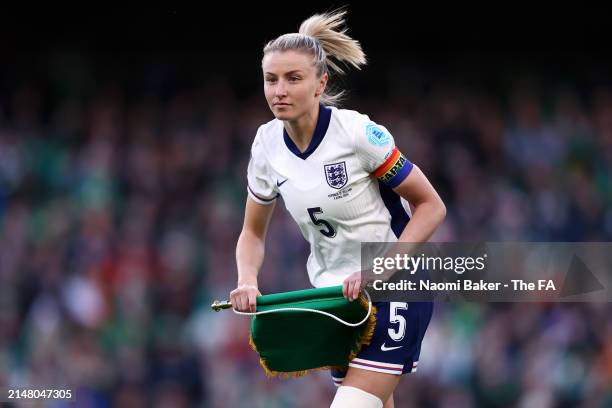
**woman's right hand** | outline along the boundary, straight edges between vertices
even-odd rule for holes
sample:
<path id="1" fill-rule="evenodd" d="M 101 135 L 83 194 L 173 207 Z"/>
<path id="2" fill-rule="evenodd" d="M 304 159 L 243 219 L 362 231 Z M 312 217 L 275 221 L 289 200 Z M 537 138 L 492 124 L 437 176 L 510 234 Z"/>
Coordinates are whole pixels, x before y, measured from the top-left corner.
<path id="1" fill-rule="evenodd" d="M 238 284 L 238 287 L 230 293 L 230 300 L 232 305 L 235 310 L 242 312 L 256 312 L 256 297 L 261 294 L 256 284 Z"/>

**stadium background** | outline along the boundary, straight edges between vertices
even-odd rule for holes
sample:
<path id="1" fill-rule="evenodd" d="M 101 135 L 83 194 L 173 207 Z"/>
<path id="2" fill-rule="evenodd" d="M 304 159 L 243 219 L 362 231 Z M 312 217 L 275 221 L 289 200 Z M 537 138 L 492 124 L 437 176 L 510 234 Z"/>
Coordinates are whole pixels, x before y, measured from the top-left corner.
<path id="1" fill-rule="evenodd" d="M 4 15 L 2 63 L 0 73 L 0 385 L 69 384 L 76 388 L 78 406 L 325 407 L 335 391 L 328 374 L 322 371 L 296 380 L 267 380 L 247 342 L 248 320 L 227 312 L 216 315 L 208 309 L 212 299 L 227 297 L 236 280 L 234 248 L 241 227 L 249 146 L 258 125 L 272 118 L 262 95 L 259 66 L 262 45 L 274 36 L 295 30 L 302 19 L 323 8 L 301 6 L 287 11 L 267 6 L 235 16 L 227 12 L 169 10 L 90 11 L 70 17 Z M 612 235 L 612 102 L 611 61 L 601 13 L 571 14 L 562 19 L 519 12 L 502 21 L 492 9 L 472 18 L 470 10 L 403 14 L 389 8 L 373 11 L 364 6 L 349 7 L 349 32 L 362 43 L 371 63 L 361 72 L 353 72 L 341 83 L 350 89 L 346 107 L 362 111 L 391 131 L 407 156 L 424 170 L 447 204 L 448 216 L 433 240 L 611 241 Z M 612 309 L 610 304 L 521 304 L 439 304 L 425 339 L 418 375 L 405 377 L 396 391 L 397 407 L 612 407 Z M 304 267 L 308 246 L 280 204 L 272 223 L 259 287 L 266 293 L 309 287 Z"/>

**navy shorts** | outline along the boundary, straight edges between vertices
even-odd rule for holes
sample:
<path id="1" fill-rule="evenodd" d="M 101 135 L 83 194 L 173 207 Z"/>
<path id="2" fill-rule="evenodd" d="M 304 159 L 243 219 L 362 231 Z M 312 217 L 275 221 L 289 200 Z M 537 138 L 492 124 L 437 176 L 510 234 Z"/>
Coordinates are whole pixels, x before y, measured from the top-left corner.
<path id="1" fill-rule="evenodd" d="M 356 358 L 349 362 L 349 367 L 398 375 L 414 372 L 417 370 L 421 344 L 433 313 L 433 302 L 374 302 L 377 309 L 376 318 L 376 325 L 371 343 L 363 348 Z M 346 374 L 346 370 L 331 369 L 331 373 L 334 383 L 339 387 Z"/>

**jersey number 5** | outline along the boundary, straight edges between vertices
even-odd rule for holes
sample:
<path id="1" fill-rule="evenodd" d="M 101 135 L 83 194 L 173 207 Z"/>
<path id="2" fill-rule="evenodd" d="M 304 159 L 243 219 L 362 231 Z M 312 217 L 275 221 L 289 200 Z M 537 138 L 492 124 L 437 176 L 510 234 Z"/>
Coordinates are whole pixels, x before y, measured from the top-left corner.
<path id="1" fill-rule="evenodd" d="M 405 302 L 390 302 L 390 315 L 389 319 L 390 323 L 398 323 L 399 325 L 398 329 L 396 330 L 389 328 L 388 333 L 391 339 L 395 341 L 399 341 L 403 339 L 405 335 L 406 329 L 406 321 L 404 317 L 397 310 L 404 310 L 408 309 L 408 304 Z"/>
<path id="2" fill-rule="evenodd" d="M 318 230 L 325 236 L 329 238 L 332 238 L 336 236 L 336 231 L 329 222 L 323 219 L 317 219 L 316 214 L 322 214 L 323 210 L 319 207 L 315 207 L 309 208 L 307 210 L 312 221 L 315 225 L 320 226 L 324 226 L 327 228 Z"/>

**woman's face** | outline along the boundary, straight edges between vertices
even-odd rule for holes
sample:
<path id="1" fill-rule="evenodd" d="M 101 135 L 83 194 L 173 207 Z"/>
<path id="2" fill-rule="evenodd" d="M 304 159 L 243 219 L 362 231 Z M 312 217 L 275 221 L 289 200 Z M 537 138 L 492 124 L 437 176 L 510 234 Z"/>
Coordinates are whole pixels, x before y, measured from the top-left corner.
<path id="1" fill-rule="evenodd" d="M 267 102 L 275 117 L 280 120 L 294 120 L 318 108 L 320 97 L 324 90 L 327 79 L 327 73 L 318 78 L 312 56 L 302 52 L 288 50 L 290 51 L 275 51 L 267 53 L 262 60 L 262 67 L 264 78 L 264 91 Z"/>

